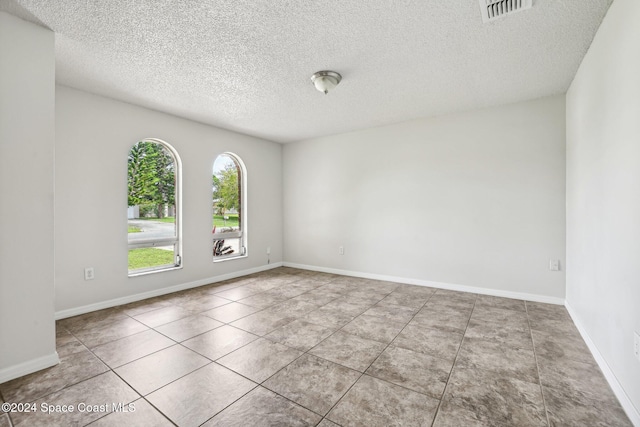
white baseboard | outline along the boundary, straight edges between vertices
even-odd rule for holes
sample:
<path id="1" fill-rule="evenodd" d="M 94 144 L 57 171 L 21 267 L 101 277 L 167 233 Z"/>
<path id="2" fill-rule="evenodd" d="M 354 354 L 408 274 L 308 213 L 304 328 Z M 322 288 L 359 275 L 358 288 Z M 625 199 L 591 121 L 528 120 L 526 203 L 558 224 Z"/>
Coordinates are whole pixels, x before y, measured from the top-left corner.
<path id="1" fill-rule="evenodd" d="M 15 365 L 6 368 L 0 369 L 0 384 L 22 376 L 27 375 L 46 368 L 57 365 L 60 362 L 59 357 L 57 352 L 34 359 Z"/>
<path id="2" fill-rule="evenodd" d="M 575 312 L 567 302 L 565 306 L 582 337 L 595 359 L 621 405 L 631 422 L 636 427 L 640 427 L 640 413 L 626 393 L 624 389 L 619 382 L 614 373 L 586 331 Z"/>
<path id="3" fill-rule="evenodd" d="M 212 277 L 177 285 L 150 291 L 127 296 L 69 309 L 58 311 L 55 314 L 55 319 L 58 320 L 125 304 L 180 291 L 231 279 L 276 268 L 283 266 L 282 262 L 271 263 L 271 264 Z"/>
<path id="4" fill-rule="evenodd" d="M 509 291 L 471 286 L 429 281 L 419 279 L 407 278 L 351 271 L 284 262 L 283 266 L 315 271 L 370 279 L 387 281 L 415 285 L 472 293 L 501 297 L 560 305 L 564 305 L 565 301 L 563 298 Z"/>

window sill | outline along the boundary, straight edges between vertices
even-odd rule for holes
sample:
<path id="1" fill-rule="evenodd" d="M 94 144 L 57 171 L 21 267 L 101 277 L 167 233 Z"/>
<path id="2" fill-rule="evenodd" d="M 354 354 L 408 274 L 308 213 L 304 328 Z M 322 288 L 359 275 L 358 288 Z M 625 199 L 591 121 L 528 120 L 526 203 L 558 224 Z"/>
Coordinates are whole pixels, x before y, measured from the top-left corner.
<path id="1" fill-rule="evenodd" d="M 129 278 L 136 277 L 165 272 L 179 270 L 183 268 L 182 265 L 181 266 L 177 266 L 164 268 L 153 269 L 137 271 L 132 273 L 129 273 L 128 276 Z"/>
<path id="2" fill-rule="evenodd" d="M 234 260 L 245 258 L 249 257 L 248 256 L 247 254 L 243 254 L 243 255 L 234 256 L 224 257 L 213 259 L 213 263 L 219 263 Z"/>

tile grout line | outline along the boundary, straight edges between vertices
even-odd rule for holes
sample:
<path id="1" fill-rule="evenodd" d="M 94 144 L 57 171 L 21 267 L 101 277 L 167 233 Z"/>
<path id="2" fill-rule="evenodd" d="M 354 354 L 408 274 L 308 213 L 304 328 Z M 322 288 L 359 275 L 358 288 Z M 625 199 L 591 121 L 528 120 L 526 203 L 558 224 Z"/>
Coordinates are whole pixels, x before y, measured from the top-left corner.
<path id="1" fill-rule="evenodd" d="M 207 364 L 177 379 L 166 384 L 154 391 L 154 392 L 161 389 L 178 380 L 188 375 L 213 363 L 238 375 L 242 377 L 256 385 L 253 387 L 235 400 L 231 402 L 226 406 L 206 420 L 205 420 L 203 424 L 209 421 L 235 403 L 250 393 L 258 387 L 263 387 L 261 384 L 268 380 L 268 378 L 263 381 L 264 382 L 258 383 L 250 378 L 228 367 L 217 362 L 217 361 L 226 356 L 251 344 L 260 339 L 266 339 L 265 337 L 254 333 L 249 331 L 244 330 L 235 326 L 231 325 L 231 323 L 253 314 L 261 312 L 266 310 L 272 306 L 269 306 L 262 308 L 251 306 L 242 303 L 238 301 L 230 301 L 235 302 L 241 304 L 246 305 L 253 308 L 258 308 L 258 311 L 246 315 L 232 321 L 228 323 L 222 322 L 224 326 L 228 326 L 256 336 L 257 338 L 229 352 L 220 356 L 217 359 L 213 360 L 202 354 L 183 345 L 181 341 L 176 344 L 183 346 L 182 347 L 195 352 L 195 353 L 200 355 L 211 361 Z M 160 409 L 156 407 L 147 400 L 145 396 L 141 396 L 144 399 L 155 408 L 164 416 L 166 416 Z M 277 287 L 277 286 L 257 293 L 246 297 L 247 298 L 251 296 L 257 295 L 261 293 L 266 292 Z M 221 326 L 219 327 L 187 339 L 187 340 L 211 331 L 220 328 Z M 295 296 L 275 304 L 274 305 L 282 303 L 291 299 L 295 298 Z M 300 405 L 295 402 L 291 401 L 293 403 L 304 408 L 302 405 Z M 301 293 L 301 295 L 312 290 Z M 286 365 L 285 367 L 292 363 L 293 361 Z M 265 387 L 266 390 L 273 391 Z M 285 324 L 281 326 L 286 326 Z M 211 319 L 218 320 L 213 318 Z M 159 333 L 161 332 L 155 331 Z M 298 359 L 296 358 L 294 361 Z M 306 408 L 305 409 L 310 410 Z M 292 283 L 294 282 L 289 282 Z M 233 288 L 236 289 L 238 288 Z M 216 308 L 218 307 L 213 307 Z M 207 311 L 209 310 L 204 310 Z M 158 325 L 161 326 L 163 325 Z"/>
<path id="2" fill-rule="evenodd" d="M 236 371 L 232 369 L 217 362 L 217 360 L 218 360 L 234 352 L 251 344 L 260 339 L 265 339 L 271 342 L 274 342 L 261 335 L 259 335 L 249 331 L 246 331 L 240 328 L 234 326 L 229 323 L 225 323 L 225 325 L 238 329 L 256 336 L 259 337 L 242 346 L 227 353 L 212 361 L 212 363 L 214 363 L 221 367 L 229 370 L 255 384 L 257 385 L 254 387 L 246 393 L 241 396 L 237 399 L 231 402 L 221 410 L 214 414 L 209 419 L 205 420 L 204 424 L 205 423 L 212 419 L 220 413 L 222 412 L 235 403 L 254 390 L 259 387 L 262 387 L 277 395 L 282 397 L 296 405 L 301 407 L 311 412 L 316 414 L 321 417 L 321 422 L 324 417 L 322 417 L 322 415 L 318 414 L 310 409 L 303 406 L 298 403 L 293 401 L 262 385 L 265 382 L 270 378 L 288 366 L 303 355 L 306 353 L 304 353 L 297 357 L 293 360 L 280 369 L 260 383 L 256 383 L 255 381 Z M 264 308 L 259 310 L 254 313 L 249 314 L 238 319 L 233 320 L 232 322 L 251 315 L 259 312 L 264 311 L 271 307 L 272 306 L 268 306 Z M 295 296 L 285 300 L 281 302 L 274 304 L 275 305 L 282 303 L 291 299 L 295 298 L 300 295 Z M 305 293 L 309 292 L 322 286 L 324 285 L 322 285 L 315 288 L 311 289 L 302 293 L 301 295 Z M 288 323 L 277 328 L 283 327 L 287 325 L 292 322 Z M 266 335 L 273 331 L 271 331 L 264 335 Z M 269 290 L 265 290 L 264 292 L 268 291 Z M 241 302 L 235 301 L 236 302 L 240 303 Z M 202 355 L 205 357 L 207 356 Z M 258 294 L 253 294 L 256 295 Z M 258 307 L 253 307 L 256 308 Z"/>
<path id="3" fill-rule="evenodd" d="M 222 367 L 231 371 L 256 384 L 256 387 L 254 387 L 246 393 L 237 399 L 230 403 L 210 418 L 206 420 L 203 424 L 209 421 L 232 405 L 257 388 L 261 387 L 283 398 L 292 403 L 321 417 L 321 419 L 318 424 L 326 417 L 304 406 L 299 403 L 292 400 L 263 385 L 267 381 L 281 371 L 287 367 L 306 354 L 307 354 L 308 350 L 307 350 L 287 364 L 275 372 L 267 378 L 261 382 L 257 383 L 251 379 L 234 370 L 214 361 L 213 362 Z M 258 338 L 238 348 L 233 350 L 217 359 L 218 360 L 225 356 L 230 354 L 256 341 L 261 338 L 265 339 L 274 343 L 277 343 L 274 341 L 272 341 L 265 337 L 265 336 L 274 331 L 269 331 L 264 336 L 258 335 L 248 331 L 246 331 L 236 327 L 238 329 L 251 334 L 258 336 Z M 300 295 L 321 287 L 325 285 L 322 285 L 304 292 Z M 287 326 L 290 322 L 288 324 L 282 325 L 274 330 Z M 268 307 L 258 311 L 262 311 L 268 309 Z M 280 344 L 286 347 L 291 348 L 283 344 Z M 229 326 L 234 327 L 233 325 L 227 324 Z M 295 297 L 287 299 L 289 300 L 295 298 Z M 331 283 L 330 281 L 324 284 Z M 250 314 L 244 317 L 252 315 Z M 240 319 L 236 319 L 235 321 Z"/>
<path id="4" fill-rule="evenodd" d="M 545 411 L 545 417 L 547 422 L 547 426 L 551 426 L 549 418 L 549 412 L 547 408 L 546 400 L 544 394 L 544 390 L 542 384 L 542 378 L 540 374 L 540 370 L 537 352 L 536 351 L 535 340 L 533 336 L 533 331 L 531 327 L 531 323 L 529 315 L 529 308 L 528 303 L 529 302 L 525 301 L 525 308 L 527 315 L 527 324 L 528 324 L 532 342 L 533 350 L 540 389 L 544 411 Z"/>
<path id="5" fill-rule="evenodd" d="M 285 399 L 290 402 L 307 410 L 321 417 L 321 419 L 318 424 L 321 423 L 325 416 L 316 412 L 309 408 L 282 395 L 276 391 L 269 388 L 264 385 L 263 384 L 283 370 L 308 353 L 314 346 L 305 351 L 286 365 L 279 369 L 263 381 L 257 385 L 260 387 L 262 387 L 271 392 Z M 271 341 L 271 340 L 265 337 L 272 332 L 288 325 L 293 322 L 291 322 L 277 328 L 260 337 Z M 336 297 L 327 303 L 323 305 L 317 307 L 316 309 L 312 310 L 312 312 L 322 307 L 327 304 L 334 301 L 341 297 Z M 330 281 L 318 287 L 303 293 L 303 294 L 319 288 L 327 284 L 333 282 Z M 334 334 L 337 330 L 327 337 L 328 338 Z M 315 325 L 317 324 L 311 322 L 307 322 Z M 321 325 L 316 326 L 321 326 L 325 327 L 327 326 Z M 285 344 L 277 343 L 285 346 Z M 317 346 L 319 344 L 319 343 L 315 345 Z M 293 348 L 288 346 L 287 346 L 289 348 Z M 323 342 L 323 340 L 319 342 Z M 342 328 L 338 329 L 339 330 Z M 296 350 L 298 349 L 293 349 Z M 232 371 L 235 372 L 237 371 Z"/>
<path id="6" fill-rule="evenodd" d="M 171 421 L 164 413 L 154 406 L 151 402 L 146 399 L 146 396 L 140 393 L 130 384 L 116 372 L 115 373 L 115 369 L 118 369 L 112 367 L 95 354 L 92 349 L 88 348 L 85 344 L 76 337 L 87 349 L 91 354 L 99 360 L 118 378 L 132 390 L 142 399 L 145 401 L 159 412 L 162 416 L 168 420 L 175 426 L 177 425 Z M 85 425 L 89 425 L 107 416 L 112 414 L 114 412 L 110 412 L 105 414 L 101 417 L 95 420 L 90 423 Z M 147 356 L 144 356 L 119 366 L 118 368 L 127 364 L 141 359 Z M 152 353 L 150 354 L 154 354 L 165 349 L 167 348 L 165 348 Z M 150 330 L 154 330 L 155 332 L 155 329 L 149 327 Z M 129 316 L 131 319 L 132 317 L 125 313 L 125 315 Z M 121 339 L 128 338 L 126 337 L 122 337 L 124 338 L 119 338 Z M 115 341 L 110 341 L 112 342 L 119 341 L 117 340 L 113 340 Z M 169 347 L 166 347 L 168 348 L 173 347 L 173 345 Z M 144 331 L 143 331 L 139 333 L 146 332 Z M 174 344 L 176 340 L 171 340 L 174 341 Z M 203 367 L 208 365 L 208 364 L 203 366 Z M 135 335 L 137 334 L 133 334 L 131 335 Z M 133 319 L 136 320 L 137 322 L 137 319 Z M 179 343 L 176 343 L 177 344 L 179 345 Z M 101 375 L 103 374 L 98 374 Z M 140 399 L 135 399 L 138 400 Z"/>
<path id="7" fill-rule="evenodd" d="M 406 327 L 413 319 L 417 314 L 428 302 L 436 292 L 434 290 L 429 297 L 416 312 L 412 317 L 386 346 L 380 353 L 369 365 L 360 375 L 348 389 L 342 395 L 331 408 L 327 411 L 326 416 L 334 409 L 365 374 L 368 369 L 372 366 L 397 337 Z M 397 385 L 381 379 L 375 377 L 371 377 L 383 381 L 384 381 L 390 384 Z M 399 286 L 393 289 L 395 290 L 390 292 L 387 296 L 395 291 Z M 330 418 L 329 421 L 333 422 Z M 434 420 L 435 418 L 435 412 L 434 414 Z M 410 389 L 403 387 L 408 390 Z M 384 299 L 383 297 L 380 301 Z"/>
<path id="8" fill-rule="evenodd" d="M 95 357 L 109 369 L 106 371 L 90 378 L 88 378 L 75 384 L 69 385 L 58 391 L 60 391 L 72 386 L 80 383 L 92 378 L 94 378 L 107 372 L 110 371 L 115 375 L 125 384 L 129 387 L 143 399 L 159 412 L 164 418 L 168 419 L 171 423 L 175 425 L 166 415 L 166 414 L 150 402 L 147 398 L 147 396 L 154 392 L 159 390 L 198 370 L 210 365 L 212 363 L 216 363 L 216 362 L 201 354 L 192 350 L 187 347 L 182 345 L 182 343 L 175 340 L 167 336 L 156 330 L 156 327 L 162 326 L 171 323 L 184 319 L 185 318 L 176 319 L 170 322 L 164 323 L 155 327 L 150 326 L 145 324 L 139 320 L 134 317 L 123 311 L 124 315 L 140 323 L 148 328 L 161 335 L 166 337 L 174 342 L 174 344 L 166 348 L 175 347 L 176 344 L 199 355 L 209 360 L 209 363 L 206 364 L 178 378 L 177 378 L 145 395 L 143 395 L 136 390 L 133 386 L 118 374 L 115 370 L 120 367 L 134 362 L 143 358 L 159 352 L 166 349 L 164 348 L 151 353 L 128 362 L 116 368 L 113 368 L 98 356 L 82 341 L 72 332 L 68 328 L 61 326 L 76 339 Z M 126 336 L 103 344 L 112 343 L 128 337 L 139 334 L 138 333 Z M 162 307 L 157 310 L 164 308 L 171 307 L 181 307 L 177 304 L 168 304 L 166 307 Z M 112 413 L 106 413 L 105 415 L 91 422 L 90 424 L 94 422 L 111 414 Z M 149 313 L 156 310 L 150 310 L 150 311 L 144 313 Z M 196 313 L 192 315 L 199 315 L 201 313 Z M 228 369 L 222 365 L 218 364 L 218 365 Z M 224 304 L 218 307 L 220 307 L 228 304 Z M 236 301 L 228 301 L 231 303 Z M 255 388 L 254 386 L 249 392 Z M 238 398 L 241 399 L 244 395 Z M 147 331 L 141 331 L 140 333 Z M 142 312 L 138 314 L 143 314 Z M 224 410 L 223 408 L 220 412 Z M 187 316 L 186 318 L 191 316 Z M 244 345 L 248 345 L 248 343 Z M 226 323 L 223 324 L 227 325 Z"/>
<path id="9" fill-rule="evenodd" d="M 230 325 L 230 323 L 220 322 L 224 324 L 222 326 L 226 325 L 243 331 L 259 337 L 251 341 L 236 349 L 225 354 L 214 360 L 211 359 L 206 356 L 201 354 L 196 351 L 189 348 L 181 344 L 183 342 L 179 342 L 163 334 L 154 328 L 178 321 L 185 318 L 177 319 L 176 320 L 159 325 L 155 327 L 151 327 L 143 323 L 136 319 L 133 319 L 145 325 L 151 330 L 164 336 L 173 341 L 174 341 L 175 345 L 178 345 L 199 355 L 209 360 L 210 362 L 186 374 L 167 383 L 147 394 L 148 395 L 143 395 L 139 393 L 123 378 L 115 372 L 115 370 L 108 365 L 97 356 L 89 349 L 87 349 L 115 374 L 120 379 L 137 393 L 138 393 L 141 399 L 143 399 L 159 412 L 162 416 L 169 420 L 172 424 L 177 425 L 169 419 L 165 413 L 150 402 L 147 398 L 147 396 L 177 381 L 199 370 L 211 365 L 213 363 L 225 369 L 227 369 L 245 378 L 252 383 L 256 384 L 256 386 L 247 391 L 247 392 L 233 401 L 216 413 L 212 415 L 212 417 L 204 421 L 204 423 L 208 422 L 208 421 L 245 396 L 255 389 L 261 385 L 251 379 L 215 361 L 218 360 L 233 352 L 250 344 L 263 337 Z M 134 360 L 123 365 L 122 366 L 127 364 L 143 358 L 150 355 L 146 355 Z M 203 334 L 219 328 L 220 326 L 209 331 L 204 332 L 201 334 L 195 336 L 203 335 Z M 256 313 L 262 311 L 266 310 L 268 307 L 254 312 Z M 169 306 L 180 306 L 177 304 L 170 304 Z M 154 354 L 165 349 L 162 349 L 150 354 Z M 126 313 L 123 313 L 131 318 L 134 318 Z M 241 317 L 232 321 L 235 321 L 247 316 Z M 184 341 L 193 338 L 193 337 L 182 340 Z M 221 307 L 228 304 L 224 304 L 217 307 Z M 192 315 L 198 315 L 201 313 L 196 313 Z M 238 302 L 236 301 L 231 301 L 228 303 L 234 302 Z M 247 315 L 248 316 L 255 313 L 252 313 Z M 216 306 L 211 309 L 217 308 Z M 114 342 L 119 340 L 114 340 Z M 266 292 L 266 290 L 262 292 Z M 122 339 L 127 337 L 123 337 Z M 106 416 L 110 414 L 106 414 Z"/>
<path id="10" fill-rule="evenodd" d="M 292 364 L 297 360 L 306 355 L 318 358 L 345 368 L 353 371 L 358 372 L 361 374 L 347 390 L 338 400 L 324 415 L 318 413 L 311 409 L 304 406 L 299 403 L 293 401 L 284 396 L 281 396 L 288 400 L 322 417 L 320 423 L 325 419 L 328 414 L 347 393 L 364 374 L 365 372 L 361 373 L 355 369 L 348 367 L 336 362 L 328 360 L 322 357 L 309 353 L 312 349 L 316 347 L 339 331 L 341 331 L 345 326 L 356 318 L 364 313 L 367 309 L 360 313 L 352 319 L 339 328 L 334 331 L 328 336 L 317 343 L 312 347 L 308 349 L 289 363 L 275 372 L 269 377 L 263 381 L 260 385 L 268 390 L 273 392 L 280 396 L 280 394 L 273 390 L 262 385 L 267 381 Z M 344 294 L 340 294 L 342 295 L 335 298 L 329 302 L 317 308 L 318 309 L 344 296 Z M 308 323 L 323 327 L 328 328 L 327 326 L 323 325 L 319 325 L 312 322 L 308 322 Z M 385 298 L 394 291 L 391 291 L 378 301 L 378 302 Z M 325 284 L 331 283 L 331 281 L 327 283 Z M 323 285 L 317 288 L 325 286 Z M 332 420 L 326 419 L 332 422 Z M 287 326 L 284 325 L 280 327 Z"/>
<path id="11" fill-rule="evenodd" d="M 438 405 L 434 414 L 434 417 L 431 426 L 434 426 L 440 410 L 441 406 L 452 376 L 455 369 L 458 358 L 463 346 L 465 338 L 466 332 L 468 328 L 471 318 L 476 307 L 478 297 L 477 293 L 474 300 L 472 308 L 468 318 L 467 323 L 463 332 L 462 340 L 461 340 L 457 351 L 453 361 L 452 366 L 440 399 Z"/>

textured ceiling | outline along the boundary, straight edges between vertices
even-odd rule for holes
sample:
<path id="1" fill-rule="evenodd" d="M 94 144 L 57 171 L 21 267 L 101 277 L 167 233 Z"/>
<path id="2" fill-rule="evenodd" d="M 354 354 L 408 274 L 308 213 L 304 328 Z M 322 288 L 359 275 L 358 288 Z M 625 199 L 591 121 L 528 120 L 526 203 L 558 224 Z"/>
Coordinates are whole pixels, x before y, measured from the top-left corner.
<path id="1" fill-rule="evenodd" d="M 359 1 L 251 0 L 0 0 L 0 9 L 48 27 L 56 33 L 56 78 L 59 83 L 221 127 L 279 142 L 289 142 L 424 117 L 525 100 L 565 92 L 612 0 L 534 0 L 533 8 L 483 25 L 478 0 L 363 0 Z M 316 91 L 310 80 L 311 74 L 327 68 L 342 73 L 343 82 L 326 96 Z"/>

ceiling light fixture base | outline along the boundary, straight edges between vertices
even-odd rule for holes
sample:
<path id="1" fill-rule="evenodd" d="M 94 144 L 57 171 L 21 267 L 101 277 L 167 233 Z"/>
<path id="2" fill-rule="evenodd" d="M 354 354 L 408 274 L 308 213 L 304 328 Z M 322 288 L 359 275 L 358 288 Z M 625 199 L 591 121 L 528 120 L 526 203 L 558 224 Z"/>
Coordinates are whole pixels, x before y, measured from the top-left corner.
<path id="1" fill-rule="evenodd" d="M 311 76 L 311 80 L 318 91 L 322 92 L 326 94 L 340 83 L 342 76 L 338 73 L 333 71 L 326 70 L 322 71 L 318 71 Z"/>

